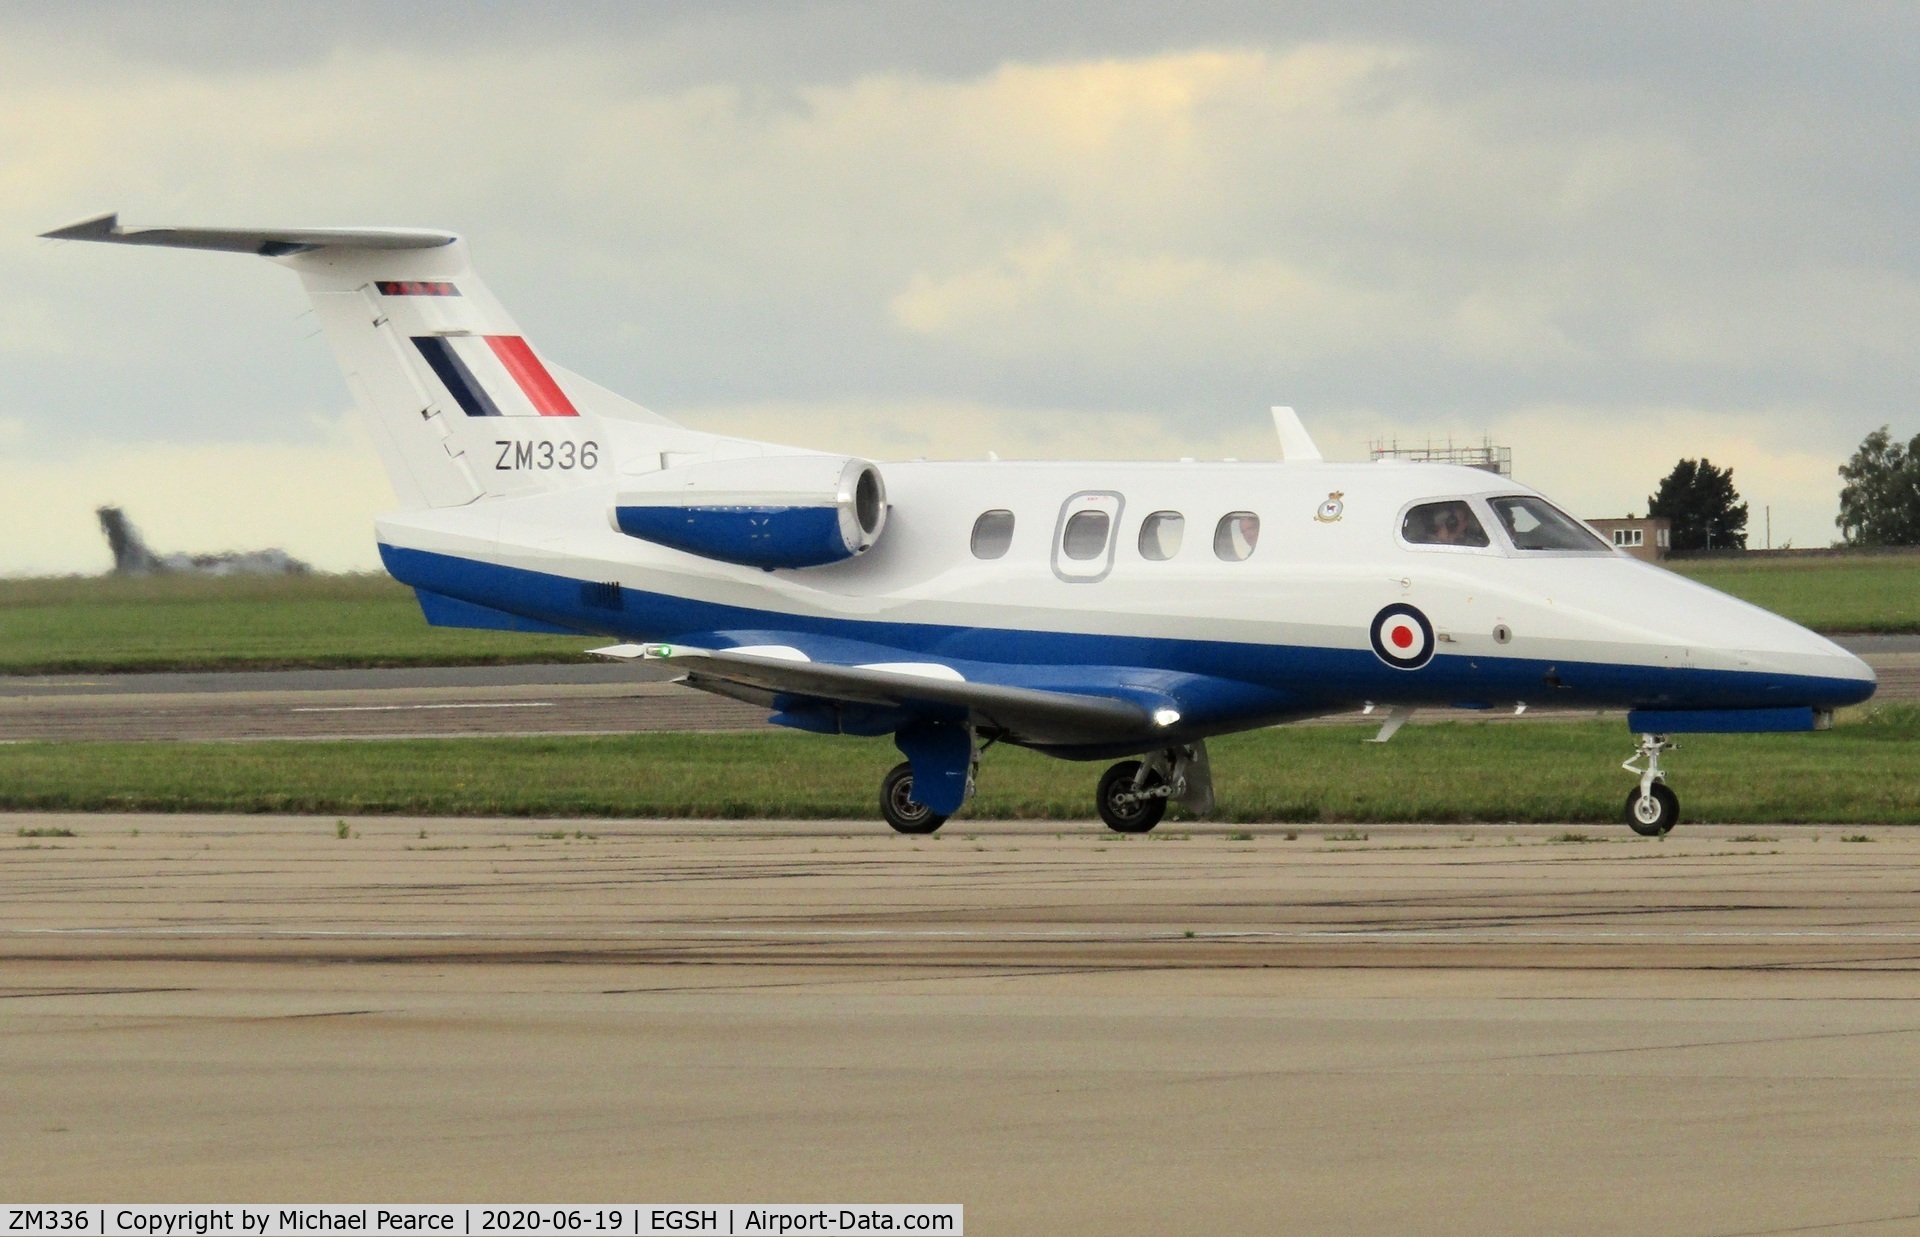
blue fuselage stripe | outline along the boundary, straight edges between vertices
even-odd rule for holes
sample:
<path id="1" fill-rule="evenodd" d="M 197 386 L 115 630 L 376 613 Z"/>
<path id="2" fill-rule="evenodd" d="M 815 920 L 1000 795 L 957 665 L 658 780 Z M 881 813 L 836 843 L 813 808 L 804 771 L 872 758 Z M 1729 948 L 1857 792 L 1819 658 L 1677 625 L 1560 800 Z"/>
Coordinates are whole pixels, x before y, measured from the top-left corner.
<path id="1" fill-rule="evenodd" d="M 1255 715 L 1270 715 L 1277 700 L 1296 701 L 1301 712 L 1334 711 L 1365 700 L 1420 705 L 1508 705 L 1519 702 L 1590 707 L 1683 709 L 1832 708 L 1865 700 L 1875 688 L 1871 680 L 1709 669 L 1439 654 L 1416 672 L 1386 666 L 1370 649 L 917 624 L 780 613 L 623 588 L 619 612 L 584 605 L 579 580 L 383 543 L 380 549 L 389 572 L 403 583 L 570 629 L 628 640 L 699 643 L 699 637 L 718 634 L 731 643 L 782 642 L 782 637 L 808 637 L 810 655 L 838 662 L 884 660 L 903 652 L 950 662 L 971 678 L 1017 686 L 1090 687 L 1100 683 L 1176 694 L 1194 679 L 1212 683 L 1210 694 L 1233 698 L 1243 693 L 1219 689 L 1242 684 Z"/>

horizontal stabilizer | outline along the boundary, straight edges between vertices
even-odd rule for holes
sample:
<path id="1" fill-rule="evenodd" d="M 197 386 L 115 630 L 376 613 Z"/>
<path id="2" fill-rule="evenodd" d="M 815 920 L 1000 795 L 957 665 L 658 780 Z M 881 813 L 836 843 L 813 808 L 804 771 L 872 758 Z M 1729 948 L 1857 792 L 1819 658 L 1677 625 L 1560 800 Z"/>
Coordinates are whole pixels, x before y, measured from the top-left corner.
<path id="1" fill-rule="evenodd" d="M 379 250 L 431 249 L 447 245 L 458 239 L 454 233 L 424 229 L 343 228 L 331 229 L 240 229 L 157 227 L 122 227 L 115 212 L 106 214 L 42 234 L 43 238 L 234 252 L 276 257 L 327 247 Z"/>
<path id="2" fill-rule="evenodd" d="M 688 673 L 688 685 L 714 691 L 718 683 L 868 705 L 901 706 L 932 704 L 966 708 L 976 723 L 1007 731 L 1026 741 L 1063 744 L 1105 742 L 1147 732 L 1153 729 L 1146 710 L 1131 701 L 1107 697 L 971 682 L 944 674 L 935 677 L 931 666 L 907 670 L 877 666 L 845 666 L 769 656 L 659 644 L 626 644 L 591 650 L 600 656 L 663 662 Z"/>

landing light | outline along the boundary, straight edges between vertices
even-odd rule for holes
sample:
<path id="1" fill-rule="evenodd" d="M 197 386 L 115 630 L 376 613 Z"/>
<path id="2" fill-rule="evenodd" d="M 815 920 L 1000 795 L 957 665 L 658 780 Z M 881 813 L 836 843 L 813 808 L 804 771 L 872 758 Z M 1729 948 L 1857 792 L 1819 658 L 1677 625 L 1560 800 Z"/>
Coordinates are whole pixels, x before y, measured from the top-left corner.
<path id="1" fill-rule="evenodd" d="M 1182 715 L 1177 710 L 1170 708 L 1162 708 L 1154 711 L 1151 718 L 1157 726 L 1167 727 L 1177 723 Z"/>

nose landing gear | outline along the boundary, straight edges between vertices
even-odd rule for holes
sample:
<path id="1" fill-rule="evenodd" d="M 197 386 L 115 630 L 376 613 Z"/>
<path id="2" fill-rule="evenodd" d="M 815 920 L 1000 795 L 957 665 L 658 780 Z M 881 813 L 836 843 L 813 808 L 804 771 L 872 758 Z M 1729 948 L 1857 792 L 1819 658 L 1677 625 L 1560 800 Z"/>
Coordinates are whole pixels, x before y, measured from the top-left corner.
<path id="1" fill-rule="evenodd" d="M 1643 734 L 1638 749 L 1621 767 L 1639 775 L 1639 782 L 1630 792 L 1624 805 L 1627 824 L 1638 834 L 1652 837 L 1665 836 L 1679 820 L 1679 802 L 1676 794 L 1666 786 L 1659 765 L 1661 753 L 1678 748 L 1664 735 Z M 1635 762 L 1645 760 L 1644 769 Z"/>
<path id="2" fill-rule="evenodd" d="M 1150 754 L 1145 759 L 1124 761 L 1110 767 L 1101 777 L 1096 794 L 1097 811 L 1110 829 L 1122 833 L 1146 833 L 1155 827 L 1163 817 L 1169 802 L 1177 802 L 1191 815 L 1204 816 L 1213 812 L 1214 798 L 1209 762 L 1203 741 Z"/>

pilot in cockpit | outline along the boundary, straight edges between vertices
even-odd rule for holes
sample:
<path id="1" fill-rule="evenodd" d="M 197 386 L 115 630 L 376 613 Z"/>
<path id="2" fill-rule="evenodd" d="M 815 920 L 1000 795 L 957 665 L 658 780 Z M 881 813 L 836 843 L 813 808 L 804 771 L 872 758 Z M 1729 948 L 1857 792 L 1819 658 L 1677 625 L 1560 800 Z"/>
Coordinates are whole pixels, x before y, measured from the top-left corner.
<path id="1" fill-rule="evenodd" d="M 1486 547 L 1489 542 L 1483 527 L 1469 505 L 1465 501 L 1453 500 L 1420 505 L 1409 511 L 1403 527 L 1403 535 L 1408 542 L 1416 544 Z"/>

